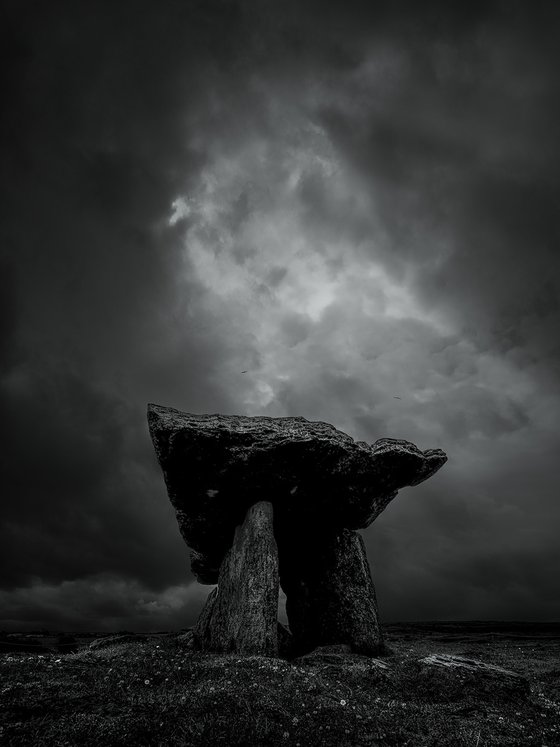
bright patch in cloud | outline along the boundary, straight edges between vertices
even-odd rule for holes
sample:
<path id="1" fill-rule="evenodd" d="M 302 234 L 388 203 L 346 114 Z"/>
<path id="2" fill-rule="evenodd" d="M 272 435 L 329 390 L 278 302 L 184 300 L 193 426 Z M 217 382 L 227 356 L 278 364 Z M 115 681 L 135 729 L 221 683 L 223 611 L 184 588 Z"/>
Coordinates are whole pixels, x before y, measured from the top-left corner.
<path id="1" fill-rule="evenodd" d="M 296 129 L 283 142 L 251 140 L 233 154 L 218 152 L 202 174 L 196 192 L 176 198 L 169 221 L 173 225 L 185 219 L 185 267 L 205 290 L 204 311 L 227 319 L 232 333 L 250 341 L 256 365 L 245 364 L 232 350 L 231 370 L 250 368 L 242 398 L 243 406 L 249 413 L 268 409 L 275 414 L 283 414 L 287 405 L 278 399 L 290 384 L 316 374 L 316 367 L 322 361 L 334 371 L 356 372 L 355 352 L 386 338 L 386 328 L 396 322 L 412 320 L 433 329 L 436 335 L 450 332 L 436 312 L 426 312 L 416 300 L 407 278 L 397 280 L 390 275 L 374 247 L 387 240 L 376 216 L 375 205 L 366 198 L 320 128 L 315 126 Z M 366 237 L 357 237 L 353 231 L 356 221 L 367 227 Z"/>

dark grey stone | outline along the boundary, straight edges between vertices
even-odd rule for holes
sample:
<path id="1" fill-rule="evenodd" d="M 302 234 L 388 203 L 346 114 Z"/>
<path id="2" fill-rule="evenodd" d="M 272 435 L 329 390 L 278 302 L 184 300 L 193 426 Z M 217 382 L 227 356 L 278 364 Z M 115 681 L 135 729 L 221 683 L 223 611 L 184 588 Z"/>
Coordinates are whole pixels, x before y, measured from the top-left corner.
<path id="1" fill-rule="evenodd" d="M 470 694 L 479 699 L 512 701 L 527 698 L 530 692 L 529 682 L 522 674 L 475 659 L 447 654 L 433 654 L 414 662 L 416 671 L 414 675 L 416 688 L 420 688 L 430 699 L 444 702 L 458 700 Z"/>
<path id="2" fill-rule="evenodd" d="M 194 646 L 200 650 L 221 653 L 232 653 L 268 656 L 278 656 L 277 614 L 279 585 L 278 574 L 278 554 L 273 532 L 273 508 L 269 502 L 259 502 L 249 509 L 243 523 L 236 529 L 232 546 L 226 554 L 220 569 L 218 587 L 211 592 L 193 632 Z"/>
<path id="3" fill-rule="evenodd" d="M 279 536 L 281 585 L 287 597 L 286 608 L 295 654 L 300 655 L 319 647 L 346 644 L 353 653 L 374 656 L 384 652 L 383 638 L 378 616 L 375 591 L 362 537 L 352 530 L 344 529 L 337 532 L 300 535 L 284 533 Z"/>
<path id="4" fill-rule="evenodd" d="M 232 543 L 235 527 L 241 523 L 250 506 L 265 498 L 274 505 L 276 529 L 288 531 L 295 527 L 313 528 L 315 532 L 344 528 L 356 529 L 368 526 L 385 508 L 401 487 L 418 484 L 436 472 L 447 461 L 444 452 L 438 449 L 422 451 L 409 442 L 392 439 L 380 439 L 371 445 L 355 441 L 348 435 L 323 422 L 310 422 L 301 417 L 278 418 L 187 414 L 174 409 L 151 404 L 148 408 L 148 422 L 154 445 L 183 537 L 193 551 L 192 562 L 193 572 L 202 583 L 216 583 L 221 562 Z"/>

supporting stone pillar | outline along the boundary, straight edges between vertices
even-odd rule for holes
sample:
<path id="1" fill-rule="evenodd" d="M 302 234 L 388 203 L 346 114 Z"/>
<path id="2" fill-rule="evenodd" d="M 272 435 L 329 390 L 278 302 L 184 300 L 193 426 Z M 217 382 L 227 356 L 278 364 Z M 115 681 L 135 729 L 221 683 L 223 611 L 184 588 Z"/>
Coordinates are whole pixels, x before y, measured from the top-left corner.
<path id="1" fill-rule="evenodd" d="M 242 525 L 236 528 L 233 543 L 221 564 L 217 589 L 211 592 L 194 630 L 194 644 L 197 649 L 219 653 L 229 653 L 278 656 L 277 616 L 279 583 L 278 572 L 278 553 L 273 531 L 273 508 L 270 502 L 259 502 L 249 509 Z"/>
<path id="2" fill-rule="evenodd" d="M 314 537 L 311 532 L 296 538 L 284 533 L 280 543 L 280 563 L 281 585 L 287 596 L 286 608 L 290 630 L 293 636 L 294 652 L 298 654 L 306 653 L 319 646 L 338 644 L 349 644 L 354 652 L 369 655 L 377 655 L 383 651 L 382 633 L 379 623 L 375 591 L 362 537 L 354 531 L 343 529 L 318 533 Z"/>

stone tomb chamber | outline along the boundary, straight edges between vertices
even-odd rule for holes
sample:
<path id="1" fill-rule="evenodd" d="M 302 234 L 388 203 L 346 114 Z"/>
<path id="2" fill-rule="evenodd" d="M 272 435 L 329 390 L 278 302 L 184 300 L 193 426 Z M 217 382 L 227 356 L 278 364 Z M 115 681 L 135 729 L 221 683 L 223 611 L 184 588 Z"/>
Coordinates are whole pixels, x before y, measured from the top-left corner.
<path id="1" fill-rule="evenodd" d="M 183 538 L 191 550 L 191 569 L 199 582 L 218 586 L 211 592 L 194 629 L 194 646 L 208 652 L 277 656 L 288 637 L 291 655 L 302 655 L 320 646 L 345 644 L 352 652 L 374 656 L 384 649 L 374 587 L 362 537 L 357 531 L 370 525 L 403 487 L 419 484 L 439 470 L 448 458 L 440 448 L 422 451 L 410 442 L 382 437 L 371 445 L 357 441 L 325 422 L 310 422 L 302 417 L 259 417 L 190 414 L 150 403 L 147 411 L 150 433 Z M 278 595 L 280 585 L 285 594 L 289 633 L 278 622 Z"/>

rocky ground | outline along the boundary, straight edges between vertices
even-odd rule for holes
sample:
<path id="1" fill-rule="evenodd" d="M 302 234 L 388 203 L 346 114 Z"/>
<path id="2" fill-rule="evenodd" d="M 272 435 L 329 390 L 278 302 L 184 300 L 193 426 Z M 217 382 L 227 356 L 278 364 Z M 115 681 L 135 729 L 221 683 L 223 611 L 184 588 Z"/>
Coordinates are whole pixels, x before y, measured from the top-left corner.
<path id="1" fill-rule="evenodd" d="M 33 635 L 0 635 L 0 743 L 4 745 L 291 745 L 409 745 L 413 746 L 442 745 L 508 745 L 554 747 L 560 744 L 560 624 L 425 623 L 385 626 L 391 654 L 379 660 L 349 655 L 336 649 L 322 650 L 292 662 L 262 657 L 211 656 L 185 651 L 185 634 L 121 635 L 116 637 Z"/>

